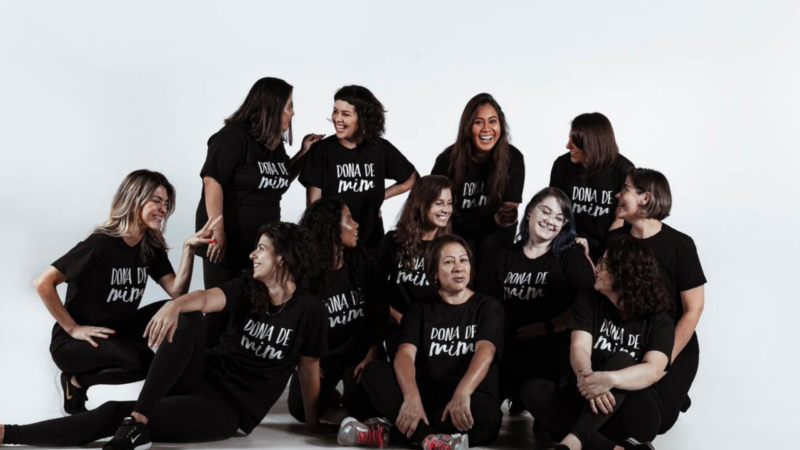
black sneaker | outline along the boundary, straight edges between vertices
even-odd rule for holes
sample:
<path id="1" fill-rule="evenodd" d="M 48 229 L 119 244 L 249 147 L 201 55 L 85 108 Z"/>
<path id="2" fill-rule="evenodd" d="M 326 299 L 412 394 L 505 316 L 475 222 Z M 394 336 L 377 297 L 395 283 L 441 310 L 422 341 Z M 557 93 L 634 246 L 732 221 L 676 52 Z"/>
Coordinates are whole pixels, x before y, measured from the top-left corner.
<path id="1" fill-rule="evenodd" d="M 87 400 L 86 389 L 80 389 L 75 387 L 70 381 L 71 375 L 62 372 L 58 372 L 55 378 L 55 384 L 59 394 L 62 415 L 65 416 L 76 414 L 87 411 L 85 404 Z"/>
<path id="2" fill-rule="evenodd" d="M 620 445 L 625 449 L 640 450 L 655 450 L 652 444 L 648 442 L 641 442 L 633 438 L 629 438 Z"/>
<path id="3" fill-rule="evenodd" d="M 122 422 L 114 436 L 111 440 L 104 445 L 103 450 L 142 450 L 149 449 L 152 445 L 150 437 L 149 427 L 145 424 L 137 422 L 133 417 L 127 417 Z"/>

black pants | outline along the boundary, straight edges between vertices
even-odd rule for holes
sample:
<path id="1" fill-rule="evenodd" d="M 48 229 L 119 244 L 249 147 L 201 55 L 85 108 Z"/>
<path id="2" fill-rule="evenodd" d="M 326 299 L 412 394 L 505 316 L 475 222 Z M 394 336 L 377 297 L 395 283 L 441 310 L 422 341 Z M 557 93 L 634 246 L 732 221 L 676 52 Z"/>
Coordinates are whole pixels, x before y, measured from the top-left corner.
<path id="1" fill-rule="evenodd" d="M 641 441 L 650 441 L 654 439 L 659 429 L 661 420 L 659 402 L 650 389 L 635 391 L 612 390 L 616 403 L 614 410 L 609 416 L 602 413 L 593 414 L 586 399 L 581 396 L 574 385 L 561 388 L 551 381 L 538 379 L 533 379 L 525 383 L 521 390 L 521 398 L 527 410 L 557 439 L 562 439 L 572 432 L 588 450 L 613 450 L 616 445 L 632 437 Z M 600 370 L 610 371 L 623 369 L 634 364 L 633 360 L 623 353 L 616 353 Z"/>
<path id="2" fill-rule="evenodd" d="M 496 275 L 496 256 L 499 251 L 511 245 L 516 234 L 516 230 L 515 226 L 505 227 L 496 226 L 486 232 L 476 233 L 470 233 L 466 232 L 460 233 L 454 228 L 454 232 L 464 238 L 473 254 L 474 260 L 476 265 L 473 269 L 473 288 L 476 292 L 489 293 L 490 289 L 495 285 L 494 278 Z"/>
<path id="3" fill-rule="evenodd" d="M 220 263 L 216 264 L 212 263 L 205 257 L 203 260 L 203 267 L 204 287 L 206 290 L 217 287 L 226 282 L 241 276 L 241 270 L 234 269 Z M 210 313 L 205 315 L 207 332 L 206 341 L 207 348 L 213 347 L 218 343 L 220 338 L 227 328 L 229 316 L 225 311 Z"/>
<path id="4" fill-rule="evenodd" d="M 71 416 L 22 426 L 8 425 L 3 443 L 45 446 L 74 446 L 86 444 L 113 435 L 123 419 L 135 411 L 148 417 L 153 441 L 182 443 L 221 440 L 234 436 L 239 426 L 239 415 L 222 397 L 220 393 L 203 379 L 205 338 L 204 322 L 201 313 L 182 314 L 172 343 L 164 342 L 157 351 L 138 401 L 108 401 L 96 409 Z"/>
<path id="5" fill-rule="evenodd" d="M 374 410 L 370 416 L 384 417 L 394 424 L 404 400 L 394 371 L 388 363 L 381 361 L 373 361 L 364 368 L 361 381 Z M 471 397 L 471 412 L 475 423 L 468 433 L 471 446 L 486 445 L 495 439 L 498 435 L 502 419 L 502 415 L 498 401 L 488 394 L 475 391 Z M 410 440 L 414 443 L 421 443 L 427 435 L 442 433 L 451 434 L 460 433 L 451 422 L 442 422 L 441 418 L 445 408 L 454 393 L 452 389 L 440 389 L 426 388 L 420 385 L 420 393 L 425 411 L 430 424 L 420 421 Z M 408 442 L 408 439 L 393 426 L 392 439 L 396 442 Z"/>
<path id="6" fill-rule="evenodd" d="M 368 397 L 361 383 L 357 383 L 353 373 L 357 364 L 347 364 L 326 358 L 320 361 L 320 365 L 324 375 L 321 380 L 318 412 L 320 416 L 328 409 L 331 396 L 339 382 L 343 382 L 344 391 L 342 397 L 342 405 L 349 415 L 361 420 L 373 417 L 372 410 L 368 405 Z M 292 377 L 289 384 L 288 407 L 290 414 L 298 421 L 305 423 L 305 412 L 299 377 L 295 372 Z"/>
<path id="7" fill-rule="evenodd" d="M 152 361 L 154 354 L 142 336 L 147 325 L 153 316 L 167 300 L 153 303 L 136 311 L 132 317 L 121 323 L 109 323 L 104 325 L 118 332 L 107 339 L 95 339 L 98 345 L 96 348 L 87 342 L 74 339 L 60 327 L 56 326 L 51 343 L 50 350 L 53 361 L 64 373 L 74 375 L 81 387 L 86 388 L 99 384 L 114 385 L 131 383 L 144 379 Z"/>
<path id="8" fill-rule="evenodd" d="M 519 341 L 515 334 L 510 334 L 517 330 L 507 330 L 502 362 L 500 367 L 501 383 L 501 398 L 511 398 L 515 401 L 519 399 L 519 391 L 524 382 L 530 379 L 543 379 L 551 381 L 560 387 L 564 384 L 563 380 L 571 373 L 568 360 L 570 336 L 569 332 L 562 332 L 540 337 L 524 342 Z"/>
<path id="9" fill-rule="evenodd" d="M 658 395 L 661 402 L 661 426 L 658 434 L 663 434 L 670 430 L 676 422 L 683 406 L 688 400 L 688 393 L 697 373 L 699 364 L 699 353 L 681 353 L 672 364 L 669 371 L 657 384 L 658 390 Z"/>

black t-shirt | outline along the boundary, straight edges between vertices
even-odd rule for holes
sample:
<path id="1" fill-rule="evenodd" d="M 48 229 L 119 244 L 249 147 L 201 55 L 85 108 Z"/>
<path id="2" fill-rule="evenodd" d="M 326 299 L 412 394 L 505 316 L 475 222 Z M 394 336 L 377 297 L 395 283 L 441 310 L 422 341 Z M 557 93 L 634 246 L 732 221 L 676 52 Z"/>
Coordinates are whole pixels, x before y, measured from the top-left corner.
<path id="1" fill-rule="evenodd" d="M 655 235 L 640 241 L 645 243 L 654 253 L 661 267 L 667 291 L 673 301 L 673 308 L 670 314 L 676 324 L 684 312 L 680 293 L 705 284 L 706 280 L 697 252 L 694 242 L 691 237 L 678 231 L 666 224 L 662 224 L 662 230 Z M 696 332 L 681 352 L 693 354 L 700 352 Z M 631 225 L 627 223 L 621 228 L 609 234 L 609 240 L 631 233 Z"/>
<path id="2" fill-rule="evenodd" d="M 513 332 L 520 327 L 532 323 L 539 323 L 555 318 L 570 308 L 577 293 L 584 288 L 590 288 L 594 285 L 595 277 L 591 264 L 580 247 L 572 247 L 563 251 L 556 257 L 551 250 L 533 260 L 526 256 L 522 245 L 514 245 L 498 253 L 497 264 L 497 297 L 503 301 L 507 315 L 506 324 L 508 331 Z"/>
<path id="3" fill-rule="evenodd" d="M 488 182 L 492 166 L 491 160 L 484 163 L 478 163 L 469 158 L 464 179 L 460 186 L 454 186 L 454 204 L 453 229 L 458 234 L 471 236 L 485 233 L 496 225 L 494 218 L 495 211 L 486 214 L 483 207 L 487 203 Z M 525 175 L 524 159 L 522 154 L 516 147 L 509 145 L 509 152 L 511 160 L 510 172 L 502 200 L 504 202 L 522 203 Z M 448 148 L 437 157 L 430 175 L 443 175 L 452 179 L 449 169 L 450 161 Z"/>
<path id="4" fill-rule="evenodd" d="M 476 292 L 468 301 L 460 305 L 451 305 L 446 302 L 435 292 L 431 298 L 412 304 L 402 321 L 399 345 L 406 344 L 414 345 L 417 349 L 415 366 L 417 384 L 429 388 L 438 388 L 454 390 L 467 372 L 475 351 L 475 346 L 478 341 L 487 340 L 496 346 L 495 360 L 477 389 L 498 399 L 498 362 L 503 351 L 504 313 L 502 305 L 495 299 Z"/>
<path id="5" fill-rule="evenodd" d="M 246 125 L 237 122 L 226 126 L 208 139 L 208 153 L 200 175 L 213 178 L 222 186 L 223 196 L 223 212 L 227 246 L 225 260 L 232 268 L 245 269 L 252 267 L 248 257 L 255 247 L 257 231 L 264 223 L 280 220 L 280 201 L 290 184 L 290 160 L 282 144 L 272 150 L 257 142 L 249 133 Z M 196 215 L 196 230 L 202 228 L 208 219 L 205 200 L 205 194 L 203 188 Z M 205 257 L 206 246 L 197 250 L 200 256 Z"/>
<path id="6" fill-rule="evenodd" d="M 650 351 L 661 351 L 670 360 L 674 342 L 674 326 L 669 317 L 662 313 L 641 319 L 625 320 L 621 317 L 619 309 L 604 295 L 589 288 L 580 292 L 576 298 L 568 325 L 568 329 L 586 331 L 592 335 L 592 369 L 596 371 L 603 370 L 605 361 L 617 352 L 625 352 L 637 363 L 641 362 L 645 354 Z"/>
<path id="7" fill-rule="evenodd" d="M 141 254 L 141 242 L 132 247 L 125 243 L 123 238 L 110 236 L 100 233 L 94 233 L 56 261 L 51 265 L 65 276 L 68 285 L 65 303 L 65 307 L 74 320 L 80 325 L 109 326 L 113 324 L 122 323 L 137 310 L 144 294 L 148 277 L 157 282 L 164 276 L 174 272 L 165 250 L 157 250 L 151 260 L 145 263 Z M 54 328 L 54 332 L 61 328 L 57 323 Z"/>
<path id="8" fill-rule="evenodd" d="M 419 301 L 435 293 L 436 288 L 430 284 L 425 273 L 424 262 L 424 255 L 431 242 L 421 241 L 420 255 L 415 258 L 411 267 L 407 267 L 400 261 L 396 241 L 396 232 L 393 230 L 386 234 L 379 245 L 377 255 L 382 278 L 387 281 L 385 294 L 390 305 L 401 314 L 405 314 L 412 303 Z"/>
<path id="9" fill-rule="evenodd" d="M 375 146 L 364 141 L 354 149 L 343 147 L 334 135 L 314 144 L 306 158 L 299 180 L 305 187 L 316 187 L 321 189 L 323 197 L 338 196 L 347 204 L 355 221 L 359 224 L 360 243 L 370 248 L 376 247 L 384 234 L 383 222 L 379 216 L 385 193 L 385 180 L 390 179 L 401 183 L 407 181 L 416 170 L 405 156 L 387 140 L 380 139 Z"/>
<path id="10" fill-rule="evenodd" d="M 613 164 L 586 180 L 581 179 L 586 170 L 582 164 L 573 164 L 568 152 L 555 160 L 551 171 L 550 186 L 558 188 L 565 192 L 572 202 L 575 222 L 578 235 L 587 239 L 589 243 L 591 256 L 595 261 L 601 256 L 605 248 L 606 235 L 616 216 L 615 210 L 617 203 L 616 194 L 621 191 L 628 171 L 634 165 L 620 153 Z"/>
<path id="11" fill-rule="evenodd" d="M 241 417 L 240 428 L 248 434 L 261 422 L 271 407 L 283 392 L 301 356 L 325 358 L 328 351 L 326 310 L 318 297 L 298 289 L 284 306 L 270 306 L 269 314 L 254 315 L 248 312 L 250 305 L 244 297 L 246 288 L 244 280 L 237 278 L 219 286 L 226 298 L 225 310 L 230 314 L 229 324 L 218 345 L 206 352 L 206 378 L 213 384 L 220 388 L 238 409 Z"/>

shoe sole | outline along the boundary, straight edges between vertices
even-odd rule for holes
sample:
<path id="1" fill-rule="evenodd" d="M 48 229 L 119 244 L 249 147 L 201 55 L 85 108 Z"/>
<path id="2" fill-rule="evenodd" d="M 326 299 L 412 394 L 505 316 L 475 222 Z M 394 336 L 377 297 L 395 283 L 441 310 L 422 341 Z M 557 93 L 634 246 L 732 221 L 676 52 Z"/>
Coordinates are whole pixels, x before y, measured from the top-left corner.
<path id="1" fill-rule="evenodd" d="M 151 448 L 153 443 L 149 442 L 148 443 L 135 447 L 134 446 L 134 450 L 146 450 Z"/>
<path id="2" fill-rule="evenodd" d="M 56 374 L 54 379 L 56 390 L 59 396 L 59 408 L 61 413 L 63 417 L 67 417 L 71 415 L 67 413 L 64 407 L 65 395 L 63 388 L 61 385 L 61 379 L 62 371 L 58 371 Z"/>

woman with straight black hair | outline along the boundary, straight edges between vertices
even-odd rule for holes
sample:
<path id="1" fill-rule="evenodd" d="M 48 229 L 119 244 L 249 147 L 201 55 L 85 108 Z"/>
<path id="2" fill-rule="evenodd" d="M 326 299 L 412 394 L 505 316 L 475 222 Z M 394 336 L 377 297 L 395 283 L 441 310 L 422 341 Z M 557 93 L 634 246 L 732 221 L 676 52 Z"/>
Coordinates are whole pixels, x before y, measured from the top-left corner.
<path id="1" fill-rule="evenodd" d="M 211 217 L 225 216 L 214 228 L 214 242 L 197 252 L 203 259 L 204 286 L 209 289 L 240 276 L 242 271 L 250 268 L 249 254 L 252 249 L 251 239 L 262 224 L 281 220 L 280 200 L 299 171 L 299 162 L 311 145 L 324 136 L 309 134 L 303 140 L 301 151 L 290 160 L 283 145 L 285 141 L 292 145 L 293 87 L 281 79 L 267 77 L 257 81 L 238 110 L 225 120 L 225 126 L 209 138 L 207 157 L 200 174 L 203 181 L 203 188 L 196 214 L 196 225 L 198 229 Z M 222 314 L 208 316 L 208 346 L 215 345 L 225 328 L 228 319 Z"/>
<path id="2" fill-rule="evenodd" d="M 560 443 L 555 450 L 616 450 L 629 449 L 652 450 L 651 440 L 657 435 L 661 421 L 660 409 L 655 384 L 669 366 L 674 338 L 673 324 L 667 314 L 670 302 L 663 284 L 659 266 L 652 252 L 645 244 L 628 237 L 610 241 L 604 256 L 598 261 L 594 290 L 583 290 L 576 299 L 566 328 L 571 329 L 570 363 L 573 370 L 569 382 L 559 385 L 550 380 L 537 379 L 529 380 L 521 387 L 521 398 L 526 408 Z"/>
<path id="3" fill-rule="evenodd" d="M 509 128 L 502 108 L 490 94 L 482 93 L 473 97 L 467 104 L 461 116 L 456 142 L 443 151 L 437 158 L 431 174 L 448 176 L 453 184 L 454 203 L 453 232 L 465 239 L 475 257 L 476 265 L 473 269 L 476 282 L 474 287 L 477 291 L 486 292 L 492 287 L 497 252 L 513 243 L 518 212 L 518 207 L 522 200 L 525 175 L 523 154 L 510 143 Z"/>
<path id="4" fill-rule="evenodd" d="M 415 184 L 401 210 L 395 230 L 389 232 L 382 240 L 378 248 L 378 262 L 382 278 L 387 281 L 383 292 L 389 303 L 391 319 L 387 333 L 386 345 L 389 356 L 393 358 L 396 348 L 396 341 L 399 336 L 399 327 L 403 316 L 412 304 L 434 293 L 436 289 L 427 278 L 425 271 L 425 253 L 431 242 L 437 237 L 451 234 L 452 195 L 450 180 L 445 176 L 429 175 L 420 178 Z"/>
<path id="5" fill-rule="evenodd" d="M 64 418 L 45 421 L 29 425 L 0 425 L 0 444 L 18 444 L 44 446 L 76 446 L 113 436 L 104 446 L 104 450 L 141 450 L 149 448 L 152 441 L 180 443 L 223 440 L 232 437 L 239 428 L 248 435 L 260 423 L 284 390 L 290 375 L 297 369 L 306 405 L 306 423 L 311 432 L 320 430 L 317 411 L 320 378 L 319 359 L 327 354 L 327 327 L 325 311 L 319 298 L 305 291 L 316 270 L 315 252 L 309 232 L 297 225 L 277 222 L 265 225 L 258 231 L 258 243 L 250 255 L 253 271 L 210 290 L 193 292 L 166 303 L 146 326 L 145 335 L 158 350 L 137 401 L 110 401 L 91 411 Z M 224 310 L 231 312 L 229 324 L 218 345 L 209 350 L 205 349 L 205 322 L 199 313 Z"/>
<path id="6" fill-rule="evenodd" d="M 357 246 L 360 236 L 360 226 L 353 218 L 347 205 L 339 197 L 325 197 L 312 204 L 304 213 L 299 224 L 310 231 L 318 257 L 316 263 L 321 273 L 319 281 L 312 287 L 313 292 L 321 298 L 328 312 L 328 338 L 329 354 L 320 361 L 322 375 L 318 409 L 321 415 L 327 410 L 339 381 L 343 382 L 342 404 L 349 415 L 358 415 L 357 406 L 364 403 L 357 398 L 365 395 L 358 383 L 363 369 L 371 360 L 383 358 L 382 342 L 388 317 L 386 305 L 380 293 L 373 287 L 379 282 L 374 262 L 366 250 Z M 290 414 L 299 421 L 305 421 L 305 402 L 301 392 L 300 377 L 294 376 L 290 383 L 288 402 Z"/>
<path id="7" fill-rule="evenodd" d="M 567 145 L 569 152 L 556 159 L 551 169 L 550 186 L 561 189 L 569 196 L 572 202 L 576 229 L 579 236 L 587 239 L 592 259 L 596 260 L 604 251 L 607 232 L 622 226 L 622 220 L 615 216 L 615 194 L 621 190 L 628 169 L 633 167 L 632 163 L 619 153 L 612 125 L 602 113 L 583 113 L 573 119 Z"/>
<path id="8" fill-rule="evenodd" d="M 670 214 L 672 203 L 670 186 L 665 176 L 657 171 L 649 169 L 632 169 L 628 174 L 622 189 L 617 195 L 618 202 L 617 216 L 625 220 L 626 225 L 610 235 L 609 240 L 621 236 L 630 236 L 641 241 L 652 250 L 661 266 L 668 293 L 673 303 L 671 315 L 675 325 L 675 340 L 671 356 L 672 364 L 669 370 L 658 383 L 662 420 L 659 434 L 666 433 L 676 422 L 680 413 L 686 411 L 691 404 L 688 394 L 698 369 L 699 361 L 699 344 L 695 330 L 704 309 L 704 287 L 706 280 L 694 242 L 691 237 L 662 222 Z"/>
<path id="9" fill-rule="evenodd" d="M 352 85 L 339 88 L 334 97 L 334 106 L 331 118 L 335 128 L 335 134 L 317 143 L 305 159 L 299 180 L 306 188 L 308 206 L 323 197 L 338 196 L 348 205 L 355 221 L 360 224 L 361 244 L 370 249 L 376 248 L 384 234 L 381 208 L 383 201 L 408 191 L 418 177 L 415 168 L 403 154 L 388 141 L 382 138 L 385 132 L 385 110 L 380 101 L 366 87 Z M 396 180 L 396 184 L 385 188 L 386 179 Z"/>
<path id="10" fill-rule="evenodd" d="M 38 294 L 57 323 L 53 326 L 50 350 L 53 360 L 61 371 L 55 376 L 63 415 L 85 412 L 86 392 L 92 386 L 126 384 L 144 379 L 154 355 L 142 337 L 146 325 L 164 302 L 157 302 L 139 309 L 149 277 L 158 283 L 171 298 L 187 293 L 192 275 L 195 248 L 210 241 L 211 230 L 219 218 L 207 220 L 204 226 L 184 242 L 179 268 L 176 274 L 167 256 L 168 247 L 163 235 L 176 203 L 175 189 L 161 173 L 145 170 L 138 170 L 129 174 L 120 185 L 113 199 L 108 219 L 84 240 L 42 272 L 34 282 Z M 56 286 L 64 282 L 68 284 L 65 302 L 61 302 Z"/>
<path id="11" fill-rule="evenodd" d="M 502 394 L 512 399 L 511 412 L 519 412 L 523 409 L 517 392 L 524 381 L 533 378 L 546 379 L 557 383 L 569 374 L 569 334 L 566 330 L 566 325 L 574 299 L 580 290 L 593 287 L 595 281 L 593 267 L 583 248 L 576 241 L 571 202 L 564 192 L 556 188 L 544 188 L 534 195 L 525 208 L 516 243 L 498 254 L 496 282 L 496 296 L 503 302 L 506 313 L 505 349 L 501 369 L 505 382 Z"/>

